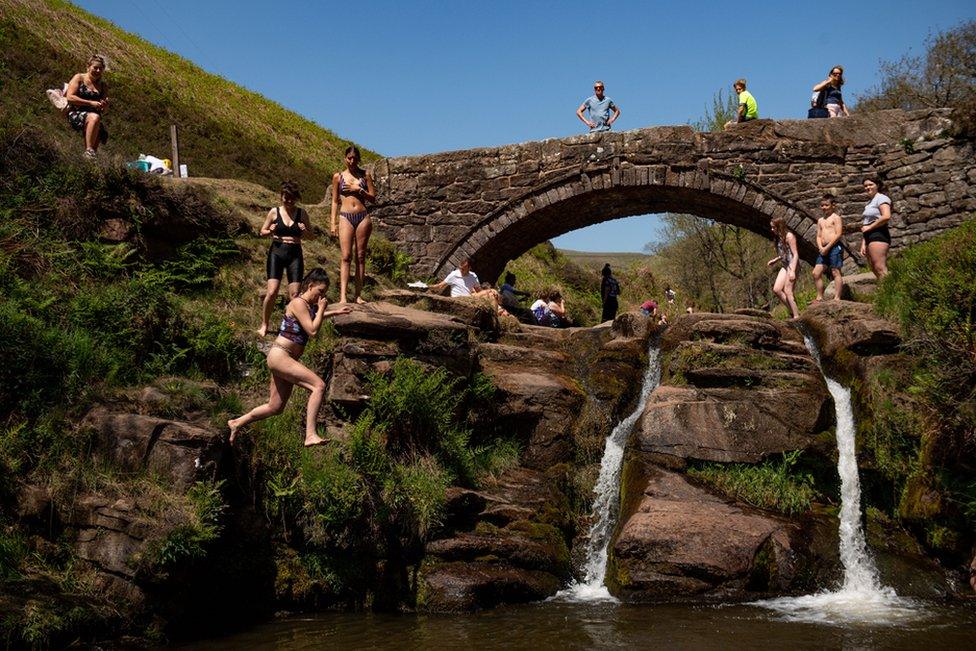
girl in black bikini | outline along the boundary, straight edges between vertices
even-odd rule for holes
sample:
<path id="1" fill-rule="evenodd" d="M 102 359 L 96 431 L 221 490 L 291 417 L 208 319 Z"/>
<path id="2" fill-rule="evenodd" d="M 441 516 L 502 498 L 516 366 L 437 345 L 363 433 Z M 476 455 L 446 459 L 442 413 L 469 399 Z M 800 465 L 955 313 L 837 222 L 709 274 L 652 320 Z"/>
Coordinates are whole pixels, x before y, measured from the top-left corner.
<path id="1" fill-rule="evenodd" d="M 366 208 L 366 202 L 373 202 L 376 198 L 373 180 L 370 174 L 359 167 L 360 151 L 354 146 L 349 146 L 345 151 L 345 170 L 335 173 L 332 180 L 331 234 L 339 238 L 342 257 L 340 269 L 339 303 L 347 303 L 347 288 L 353 244 L 355 241 L 356 255 L 355 288 L 355 299 L 358 304 L 366 302 L 361 296 L 363 284 L 368 241 L 372 230 L 372 224 Z"/>
<path id="2" fill-rule="evenodd" d="M 299 293 L 289 303 L 279 329 L 278 335 L 267 357 L 267 364 L 272 376 L 268 401 L 237 418 L 226 421 L 230 431 L 230 443 L 233 443 L 240 428 L 248 424 L 282 413 L 296 384 L 310 391 L 306 416 L 304 445 L 309 446 L 325 442 L 316 432 L 316 417 L 325 392 L 325 383 L 321 378 L 298 360 L 310 338 L 316 334 L 325 318 L 349 313 L 351 308 L 347 306 L 328 311 L 326 294 L 329 287 L 329 279 L 325 271 L 320 268 L 312 269 L 301 283 Z"/>
<path id="3" fill-rule="evenodd" d="M 66 115 L 71 126 L 74 130 L 83 132 L 85 137 L 85 158 L 94 158 L 100 143 L 107 142 L 108 134 L 101 122 L 101 115 L 108 108 L 107 84 L 101 79 L 106 69 L 106 59 L 100 54 L 90 56 L 87 72 L 74 75 L 69 83 L 65 94 L 69 107 Z"/>
<path id="4" fill-rule="evenodd" d="M 260 231 L 261 236 L 272 236 L 272 242 L 268 252 L 266 265 L 267 289 L 262 308 L 262 318 L 261 325 L 257 331 L 260 337 L 266 335 L 271 314 L 278 292 L 283 275 L 287 272 L 289 297 L 293 299 L 298 293 L 301 280 L 304 272 L 301 238 L 310 225 L 306 211 L 296 206 L 301 197 L 297 184 L 292 181 L 284 181 L 281 186 L 281 197 L 282 205 L 270 210 Z"/>

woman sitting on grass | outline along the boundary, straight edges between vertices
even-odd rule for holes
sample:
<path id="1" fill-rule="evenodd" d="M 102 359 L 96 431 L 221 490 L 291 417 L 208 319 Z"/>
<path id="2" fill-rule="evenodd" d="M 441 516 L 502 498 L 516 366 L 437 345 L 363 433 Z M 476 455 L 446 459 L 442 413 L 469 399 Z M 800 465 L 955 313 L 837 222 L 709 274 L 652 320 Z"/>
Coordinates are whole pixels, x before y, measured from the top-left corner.
<path id="1" fill-rule="evenodd" d="M 321 378 L 298 360 L 311 336 L 315 336 L 325 318 L 349 313 L 352 307 L 346 306 L 330 311 L 325 310 L 328 303 L 326 295 L 330 284 L 326 271 L 316 267 L 307 274 L 301 284 L 298 295 L 289 302 L 278 335 L 267 356 L 267 365 L 271 372 L 270 395 L 268 401 L 237 418 L 226 421 L 231 433 L 229 440 L 232 445 L 240 428 L 250 423 L 282 413 L 296 384 L 310 392 L 307 406 L 306 421 L 305 446 L 312 446 L 326 442 L 316 432 L 316 417 L 324 396 L 325 384 Z"/>
<path id="2" fill-rule="evenodd" d="M 65 95 L 68 104 L 67 117 L 70 125 L 74 130 L 83 132 L 85 140 L 85 148 L 84 157 L 95 158 L 100 143 L 107 142 L 108 134 L 101 121 L 102 113 L 108 109 L 108 87 L 102 78 L 106 68 L 106 61 L 104 55 L 94 54 L 89 59 L 87 72 L 74 75 L 68 85 Z"/>

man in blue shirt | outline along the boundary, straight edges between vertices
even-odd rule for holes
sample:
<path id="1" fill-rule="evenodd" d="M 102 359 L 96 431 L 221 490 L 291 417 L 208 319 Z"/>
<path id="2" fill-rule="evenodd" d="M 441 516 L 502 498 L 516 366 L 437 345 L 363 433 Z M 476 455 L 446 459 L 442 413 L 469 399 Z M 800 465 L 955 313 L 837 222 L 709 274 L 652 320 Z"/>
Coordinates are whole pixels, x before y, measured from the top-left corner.
<path id="1" fill-rule="evenodd" d="M 591 132 L 598 132 L 609 131 L 612 125 L 620 115 L 620 111 L 611 98 L 604 96 L 604 85 L 602 81 L 595 81 L 594 86 L 595 94 L 587 99 L 581 104 L 576 113 L 580 120 L 588 126 Z M 585 110 L 589 110 L 589 119 L 584 114 Z"/>

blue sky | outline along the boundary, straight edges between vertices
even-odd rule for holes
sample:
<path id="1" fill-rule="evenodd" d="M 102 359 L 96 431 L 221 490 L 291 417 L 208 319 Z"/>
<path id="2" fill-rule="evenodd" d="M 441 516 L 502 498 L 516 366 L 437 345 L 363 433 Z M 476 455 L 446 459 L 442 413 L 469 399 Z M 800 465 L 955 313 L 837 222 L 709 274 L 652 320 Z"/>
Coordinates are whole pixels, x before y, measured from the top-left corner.
<path id="1" fill-rule="evenodd" d="M 342 135 L 385 155 L 395 156 L 501 144 L 576 134 L 585 130 L 573 113 L 599 77 L 622 110 L 617 129 L 685 123 L 701 116 L 716 90 L 729 88 L 735 77 L 746 76 L 763 117 L 804 118 L 812 85 L 823 79 L 832 64 L 846 67 L 845 97 L 850 98 L 877 84 L 879 60 L 924 51 L 924 37 L 976 17 L 976 3 L 960 0 L 836 2 L 534 2 L 530 1 L 368 2 L 177 0 L 78 0 L 80 6 L 245 87 L 265 95 Z M 557 238 L 557 246 L 592 251 L 635 251 L 654 238 L 656 218 L 647 216 L 612 221 Z"/>

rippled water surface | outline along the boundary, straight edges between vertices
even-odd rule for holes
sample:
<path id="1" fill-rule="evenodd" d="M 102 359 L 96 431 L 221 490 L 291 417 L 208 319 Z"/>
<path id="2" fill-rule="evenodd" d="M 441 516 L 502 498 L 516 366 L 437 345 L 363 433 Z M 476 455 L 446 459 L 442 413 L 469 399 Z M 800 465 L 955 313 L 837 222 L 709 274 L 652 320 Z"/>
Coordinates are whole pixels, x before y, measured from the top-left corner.
<path id="1" fill-rule="evenodd" d="M 278 620 L 223 639 L 201 641 L 184 649 L 468 649 L 528 649 L 535 651 L 574 649 L 627 649 L 650 648 L 681 649 L 750 649 L 754 648 L 793 649 L 934 649 L 938 651 L 976 648 L 976 603 L 952 605 L 917 603 L 917 617 L 885 625 L 865 623 L 832 624 L 795 621 L 764 608 L 745 605 L 715 606 L 662 605 L 658 606 L 635 606 L 606 603 L 576 603 L 551 602 L 534 605 L 506 607 L 478 614 L 447 616 L 382 615 L 357 613 L 334 613 Z"/>

